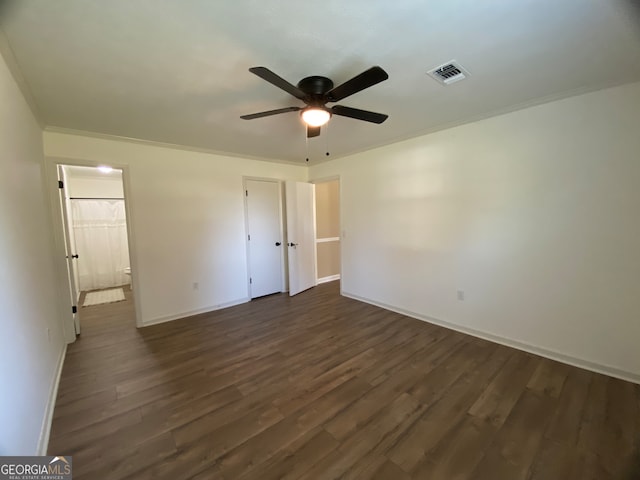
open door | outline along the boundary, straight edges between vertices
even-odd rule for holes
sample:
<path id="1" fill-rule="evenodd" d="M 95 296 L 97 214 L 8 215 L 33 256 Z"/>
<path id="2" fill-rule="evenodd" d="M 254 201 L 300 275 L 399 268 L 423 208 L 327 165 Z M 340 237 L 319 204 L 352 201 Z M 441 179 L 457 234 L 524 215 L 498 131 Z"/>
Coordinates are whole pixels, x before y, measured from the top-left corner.
<path id="1" fill-rule="evenodd" d="M 291 296 L 295 295 L 316 285 L 315 215 L 315 186 L 309 183 L 297 182 L 286 182 L 286 198 L 288 242 L 289 290 Z"/>
<path id="2" fill-rule="evenodd" d="M 65 250 L 67 269 L 67 276 L 70 288 L 70 307 L 73 317 L 76 336 L 80 334 L 80 325 L 79 316 L 77 312 L 77 302 L 79 294 L 74 270 L 75 266 L 72 262 L 77 261 L 78 256 L 74 249 L 72 238 L 72 234 L 69 219 L 69 214 L 68 197 L 65 192 L 65 174 L 63 166 L 58 165 L 58 175 L 59 195 L 62 217 L 63 231 L 65 243 Z"/>

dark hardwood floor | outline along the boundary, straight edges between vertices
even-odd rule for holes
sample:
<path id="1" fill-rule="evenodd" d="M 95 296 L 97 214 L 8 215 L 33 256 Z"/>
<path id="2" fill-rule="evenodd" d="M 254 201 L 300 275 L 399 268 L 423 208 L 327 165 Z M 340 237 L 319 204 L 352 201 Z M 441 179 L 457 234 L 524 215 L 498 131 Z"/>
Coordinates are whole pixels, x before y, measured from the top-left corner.
<path id="1" fill-rule="evenodd" d="M 244 305 L 137 330 L 129 291 L 126 302 L 81 308 L 83 336 L 69 347 L 60 385 L 48 453 L 73 456 L 75 479 L 350 479 L 597 480 L 634 478 L 630 467 L 640 432 L 640 386 L 575 368 L 418 321 L 340 296 L 337 282 L 316 287 L 293 298 L 277 294 Z"/>

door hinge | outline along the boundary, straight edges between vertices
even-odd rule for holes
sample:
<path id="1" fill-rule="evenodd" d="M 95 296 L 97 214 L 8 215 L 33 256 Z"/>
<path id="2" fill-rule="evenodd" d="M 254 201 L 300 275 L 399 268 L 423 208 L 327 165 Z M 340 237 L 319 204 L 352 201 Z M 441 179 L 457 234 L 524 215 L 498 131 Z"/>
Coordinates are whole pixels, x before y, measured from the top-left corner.
<path id="1" fill-rule="evenodd" d="M 245 194 L 248 198 L 248 190 L 245 190 Z"/>
<path id="2" fill-rule="evenodd" d="M 64 184 L 63 181 L 59 180 L 58 183 L 58 188 L 62 189 L 64 188 Z"/>
<path id="3" fill-rule="evenodd" d="M 75 306 L 72 306 L 72 313 L 75 314 L 77 313 L 77 306 L 73 305 Z"/>
<path id="4" fill-rule="evenodd" d="M 252 284 L 252 279 L 250 276 L 250 284 Z"/>
<path id="5" fill-rule="evenodd" d="M 250 235 L 248 235 L 248 239 L 250 242 Z"/>

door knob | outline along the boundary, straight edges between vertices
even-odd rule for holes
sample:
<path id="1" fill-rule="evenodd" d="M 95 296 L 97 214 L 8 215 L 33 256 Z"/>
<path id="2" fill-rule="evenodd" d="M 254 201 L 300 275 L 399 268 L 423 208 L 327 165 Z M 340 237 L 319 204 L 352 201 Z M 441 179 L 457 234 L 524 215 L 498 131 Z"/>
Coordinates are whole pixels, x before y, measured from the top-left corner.
<path id="1" fill-rule="evenodd" d="M 280 246 L 281 244 L 281 242 L 275 242 L 275 246 Z"/>
<path id="2" fill-rule="evenodd" d="M 288 243 L 288 246 L 293 247 L 295 247 L 299 244 L 295 243 Z"/>
<path id="3" fill-rule="evenodd" d="M 79 255 L 77 254 L 73 255 L 72 254 L 72 258 L 78 259 L 79 257 Z"/>

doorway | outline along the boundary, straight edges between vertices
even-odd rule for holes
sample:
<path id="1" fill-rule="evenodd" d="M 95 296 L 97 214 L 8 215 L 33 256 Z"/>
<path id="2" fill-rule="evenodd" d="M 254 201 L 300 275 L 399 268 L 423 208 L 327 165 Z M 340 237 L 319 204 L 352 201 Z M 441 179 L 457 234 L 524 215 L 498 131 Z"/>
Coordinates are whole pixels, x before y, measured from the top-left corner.
<path id="1" fill-rule="evenodd" d="M 57 168 L 60 215 L 65 253 L 74 331 L 75 335 L 81 334 L 81 318 L 85 307 L 122 302 L 132 303 L 133 292 L 128 219 L 122 169 L 103 166 L 98 167 L 60 164 Z"/>
<path id="2" fill-rule="evenodd" d="M 317 283 L 323 283 L 341 279 L 341 257 L 340 182 L 338 178 L 315 182 L 316 196 L 315 208 L 316 212 L 316 235 Z"/>

